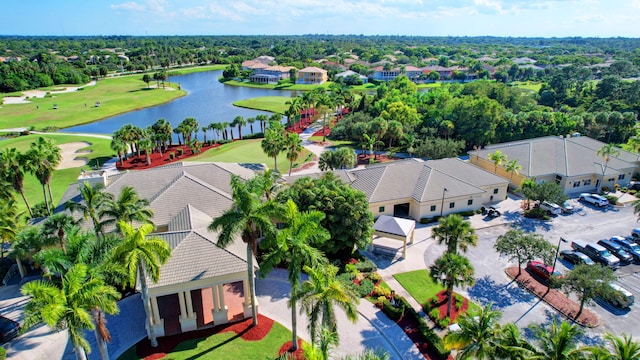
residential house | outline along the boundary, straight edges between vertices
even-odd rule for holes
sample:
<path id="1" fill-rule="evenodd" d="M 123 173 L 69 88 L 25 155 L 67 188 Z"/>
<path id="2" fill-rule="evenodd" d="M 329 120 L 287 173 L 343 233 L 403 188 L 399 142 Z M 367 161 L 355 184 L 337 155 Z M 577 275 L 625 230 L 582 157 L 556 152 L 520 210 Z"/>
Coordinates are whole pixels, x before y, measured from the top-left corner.
<path id="1" fill-rule="evenodd" d="M 407 65 L 404 69 L 404 73 L 410 80 L 415 81 L 419 80 L 419 79 L 424 73 L 422 69 L 411 65 Z"/>
<path id="2" fill-rule="evenodd" d="M 576 136 L 550 136 L 493 145 L 488 146 L 483 149 L 469 152 L 470 162 L 509 180 L 516 189 L 524 178 L 534 178 L 538 183 L 545 182 L 557 182 L 564 190 L 567 195 L 595 191 L 600 185 L 612 188 L 616 184 L 623 187 L 628 185 L 632 176 L 638 169 L 638 155 L 619 149 L 620 154 L 616 156 L 611 156 L 608 162 L 596 152 L 607 144 L 594 139 L 576 134 Z M 490 161 L 489 155 L 499 150 L 507 156 L 507 160 L 515 160 L 522 168 L 517 175 L 506 172 L 505 163 L 496 167 L 494 163 Z"/>
<path id="3" fill-rule="evenodd" d="M 306 67 L 298 71 L 297 78 L 298 76 L 297 83 L 300 84 L 322 84 L 328 80 L 328 74 L 326 70 L 316 67 Z"/>
<path id="4" fill-rule="evenodd" d="M 283 66 L 274 65 L 264 68 L 256 69 L 254 73 L 250 77 L 251 82 L 263 83 L 272 84 L 277 83 L 281 80 L 290 78 L 290 70 L 296 68 L 289 66 Z"/>
<path id="5" fill-rule="evenodd" d="M 250 60 L 242 62 L 242 70 L 250 70 L 254 71 L 254 74 L 258 73 L 258 74 L 264 69 L 268 68 L 269 64 L 267 63 L 253 60 Z"/>
<path id="6" fill-rule="evenodd" d="M 378 66 L 372 69 L 373 72 L 372 77 L 372 78 L 376 80 L 385 81 L 389 81 L 394 79 L 399 76 L 400 76 L 401 72 L 401 68 L 392 68 L 388 70 L 384 70 L 384 66 Z"/>
<path id="7" fill-rule="evenodd" d="M 83 174 L 76 184 L 70 186 L 64 196 L 61 204 L 71 200 L 78 202 L 83 201 L 78 189 L 78 184 L 86 182 L 105 185 L 104 191 L 117 197 L 125 186 L 133 186 L 141 198 L 148 200 L 154 213 L 153 221 L 155 228 L 153 235 L 167 242 L 172 249 L 172 256 L 160 269 L 160 280 L 155 284 L 148 278 L 153 328 L 158 336 L 165 336 L 244 319 L 252 316 L 247 273 L 246 247 L 239 237 L 225 249 L 217 245 L 218 234 L 206 230 L 211 221 L 233 205 L 230 181 L 232 173 L 246 179 L 254 176 L 254 170 L 239 164 L 215 163 L 177 163 L 166 166 L 147 170 L 127 172 L 109 176 L 104 173 Z M 62 204 L 58 210 L 63 211 Z"/>
<path id="8" fill-rule="evenodd" d="M 341 77 L 341 78 L 345 78 L 351 76 L 356 76 L 363 81 L 364 84 L 368 83 L 368 77 L 365 76 L 351 70 L 347 70 L 347 71 L 342 72 L 335 75 L 336 78 Z"/>

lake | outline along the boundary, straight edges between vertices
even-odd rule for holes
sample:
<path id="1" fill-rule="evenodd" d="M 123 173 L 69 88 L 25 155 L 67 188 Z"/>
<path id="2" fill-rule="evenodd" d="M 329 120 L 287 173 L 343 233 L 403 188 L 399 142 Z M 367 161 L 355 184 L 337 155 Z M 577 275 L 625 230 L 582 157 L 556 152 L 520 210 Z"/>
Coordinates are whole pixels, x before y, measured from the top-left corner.
<path id="1" fill-rule="evenodd" d="M 297 96 L 299 92 L 283 90 L 272 90 L 232 86 L 226 86 L 218 81 L 223 71 L 209 71 L 169 77 L 169 81 L 180 84 L 181 88 L 187 91 L 187 95 L 164 104 L 119 115 L 96 122 L 64 129 L 62 132 L 73 132 L 111 134 L 125 124 L 132 124 L 144 128 L 151 125 L 161 118 L 166 118 L 174 127 L 187 117 L 194 117 L 201 126 L 215 122 L 231 122 L 238 114 L 245 118 L 254 117 L 259 114 L 272 115 L 267 112 L 241 108 L 233 106 L 234 101 L 264 96 Z M 249 125 L 243 128 L 243 134 L 249 134 Z M 199 132 L 200 137 L 203 132 Z"/>

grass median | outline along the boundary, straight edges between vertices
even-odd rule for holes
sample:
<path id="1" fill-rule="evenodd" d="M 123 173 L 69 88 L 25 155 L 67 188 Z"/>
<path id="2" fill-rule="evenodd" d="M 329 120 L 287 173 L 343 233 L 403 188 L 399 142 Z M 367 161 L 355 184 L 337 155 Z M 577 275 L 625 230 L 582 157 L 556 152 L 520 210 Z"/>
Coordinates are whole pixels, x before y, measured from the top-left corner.
<path id="1" fill-rule="evenodd" d="M 286 103 L 287 101 L 291 101 L 291 97 L 275 96 L 262 96 L 264 97 L 259 97 L 236 101 L 232 104 L 235 106 L 252 109 L 272 112 L 275 113 L 284 114 L 289 107 Z"/>

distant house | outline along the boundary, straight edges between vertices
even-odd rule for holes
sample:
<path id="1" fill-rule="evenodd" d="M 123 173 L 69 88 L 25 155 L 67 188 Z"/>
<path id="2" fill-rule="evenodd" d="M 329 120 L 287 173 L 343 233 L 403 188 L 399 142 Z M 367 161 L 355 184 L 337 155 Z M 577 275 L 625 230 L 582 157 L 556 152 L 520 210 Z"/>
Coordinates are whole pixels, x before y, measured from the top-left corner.
<path id="1" fill-rule="evenodd" d="M 400 76 L 401 72 L 400 68 L 394 68 L 387 70 L 384 69 L 384 66 L 378 66 L 372 69 L 373 72 L 372 77 L 374 80 L 387 81 L 393 80 L 397 77 Z"/>
<path id="2" fill-rule="evenodd" d="M 512 187 L 519 187 L 524 178 L 535 178 L 536 182 L 557 182 L 568 195 L 577 193 L 593 191 L 601 184 L 612 189 L 615 183 L 623 187 L 628 185 L 632 176 L 638 169 L 638 155 L 619 149 L 621 155 L 610 157 L 604 177 L 605 160 L 596 153 L 606 144 L 597 140 L 583 136 L 569 136 L 563 137 L 550 136 L 486 146 L 484 149 L 469 152 L 470 162 L 507 179 L 512 180 Z M 517 175 L 506 172 L 504 163 L 496 168 L 495 164 L 489 160 L 489 155 L 499 150 L 507 156 L 507 160 L 516 160 L 522 168 Z"/>
<path id="3" fill-rule="evenodd" d="M 147 199 L 154 213 L 153 221 L 155 228 L 153 235 L 163 239 L 172 249 L 172 256 L 160 269 L 160 278 L 157 284 L 148 279 L 151 308 L 152 326 L 159 337 L 205 328 L 251 317 L 251 300 L 248 295 L 249 283 L 247 272 L 246 247 L 239 237 L 225 248 L 218 246 L 218 234 L 206 230 L 213 218 L 220 216 L 233 202 L 230 184 L 231 174 L 247 179 L 255 175 L 254 171 L 240 164 L 216 163 L 175 163 L 170 165 L 147 170 L 126 172 L 108 176 L 104 173 L 89 173 L 81 175 L 77 184 L 71 185 L 63 197 L 61 204 L 70 200 L 81 202 L 78 185 L 84 182 L 105 185 L 104 191 L 117 197 L 125 186 L 132 186 L 142 199 Z M 62 205 L 56 211 L 64 211 Z M 73 214 L 80 220 L 81 214 Z"/>
<path id="4" fill-rule="evenodd" d="M 537 61 L 533 59 L 526 57 L 518 57 L 520 58 L 515 58 L 512 60 L 515 64 L 519 65 L 530 64 L 535 64 Z"/>
<path id="5" fill-rule="evenodd" d="M 316 67 L 306 67 L 298 71 L 297 78 L 298 76 L 297 83 L 300 84 L 322 84 L 328 80 L 328 74 L 326 70 Z"/>
<path id="6" fill-rule="evenodd" d="M 250 70 L 254 71 L 254 74 L 259 73 L 264 69 L 269 67 L 268 63 L 253 60 L 250 60 L 242 62 L 242 70 Z"/>
<path id="7" fill-rule="evenodd" d="M 347 70 L 347 71 L 342 72 L 335 75 L 336 78 L 340 77 L 341 78 L 345 78 L 351 76 L 356 76 L 366 84 L 367 82 L 368 84 L 368 78 L 365 76 L 351 70 Z"/>
<path id="8" fill-rule="evenodd" d="M 407 65 L 404 69 L 404 73 L 409 79 L 414 81 L 419 79 L 424 73 L 422 69 L 411 65 Z"/>
<path id="9" fill-rule="evenodd" d="M 502 201 L 507 193 L 508 181 L 481 168 L 456 158 L 424 161 L 415 159 L 368 166 L 364 169 L 338 170 L 333 172 L 344 182 L 365 193 L 374 217 L 385 215 L 400 217 L 409 217 L 417 220 L 469 210 L 476 210 L 488 203 Z M 290 177 L 287 181 L 295 181 L 296 177 Z"/>
<path id="10" fill-rule="evenodd" d="M 255 71 L 253 75 L 250 76 L 250 81 L 260 83 L 269 83 L 267 84 L 277 83 L 281 80 L 290 78 L 290 70 L 296 68 L 289 66 L 283 66 L 273 65 Z"/>
<path id="11" fill-rule="evenodd" d="M 429 74 L 429 73 L 434 71 L 439 73 L 441 79 L 449 79 L 454 76 L 454 72 L 458 71 L 463 72 L 469 69 L 457 66 L 444 67 L 437 65 L 431 65 L 422 68 L 422 70 L 425 74 Z"/>

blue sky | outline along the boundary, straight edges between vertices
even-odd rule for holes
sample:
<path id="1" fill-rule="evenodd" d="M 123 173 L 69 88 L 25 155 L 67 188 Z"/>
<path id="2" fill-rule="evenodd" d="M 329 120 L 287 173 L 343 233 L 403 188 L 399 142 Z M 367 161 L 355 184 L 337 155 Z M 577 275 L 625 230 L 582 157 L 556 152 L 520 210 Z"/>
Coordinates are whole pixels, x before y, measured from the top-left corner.
<path id="1" fill-rule="evenodd" d="M 3 2 L 0 18 L 0 35 L 217 35 L 238 34 L 243 35 L 334 34 L 456 36 L 532 36 L 551 37 L 578 36 L 610 37 L 615 36 L 640 37 L 640 0 L 323 0 L 12 0 Z"/>

